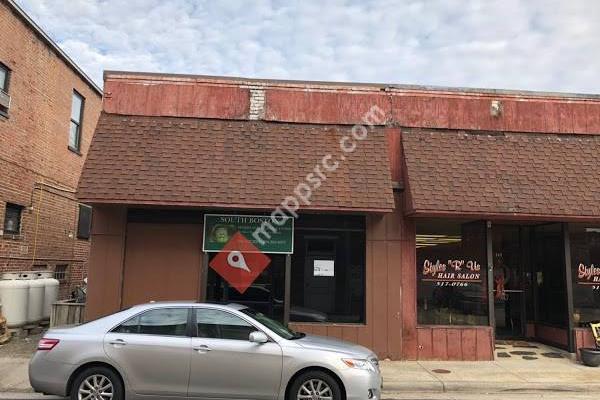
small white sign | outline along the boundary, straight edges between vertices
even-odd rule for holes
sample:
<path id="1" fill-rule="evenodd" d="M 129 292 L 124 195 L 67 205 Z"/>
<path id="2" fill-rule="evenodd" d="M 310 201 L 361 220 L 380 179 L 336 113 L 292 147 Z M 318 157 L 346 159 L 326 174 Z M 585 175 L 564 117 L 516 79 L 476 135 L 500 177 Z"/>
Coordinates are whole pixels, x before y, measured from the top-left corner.
<path id="1" fill-rule="evenodd" d="M 332 260 L 314 260 L 314 276 L 318 276 L 333 277 L 334 275 L 334 261 Z"/>

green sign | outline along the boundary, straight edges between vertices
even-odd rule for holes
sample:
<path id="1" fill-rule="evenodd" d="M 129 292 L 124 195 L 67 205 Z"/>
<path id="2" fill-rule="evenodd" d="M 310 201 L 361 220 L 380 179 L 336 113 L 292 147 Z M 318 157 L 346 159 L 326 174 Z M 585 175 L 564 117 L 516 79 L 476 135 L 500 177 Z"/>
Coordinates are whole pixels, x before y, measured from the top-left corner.
<path id="1" fill-rule="evenodd" d="M 273 217 L 269 215 L 237 215 L 205 214 L 204 218 L 203 251 L 208 252 L 221 252 L 223 248 L 238 231 L 241 234 L 253 244 L 259 250 L 257 252 L 279 254 L 289 254 L 293 253 L 293 218 L 279 216 Z"/>

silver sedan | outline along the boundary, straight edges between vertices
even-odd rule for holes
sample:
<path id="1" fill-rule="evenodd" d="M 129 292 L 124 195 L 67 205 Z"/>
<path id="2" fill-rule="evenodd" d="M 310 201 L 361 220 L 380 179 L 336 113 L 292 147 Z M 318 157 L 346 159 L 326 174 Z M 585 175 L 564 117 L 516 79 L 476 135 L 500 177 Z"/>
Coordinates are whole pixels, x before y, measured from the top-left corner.
<path id="1" fill-rule="evenodd" d="M 338 340 L 295 332 L 260 313 L 244 306 L 191 303 L 148 303 L 75 327 L 49 330 L 41 340 L 29 366 L 30 382 L 35 391 L 78 399 L 118 400 L 154 397 L 164 399 L 259 399 L 304 400 L 379 399 L 381 383 L 378 361 L 374 353 L 367 348 Z"/>

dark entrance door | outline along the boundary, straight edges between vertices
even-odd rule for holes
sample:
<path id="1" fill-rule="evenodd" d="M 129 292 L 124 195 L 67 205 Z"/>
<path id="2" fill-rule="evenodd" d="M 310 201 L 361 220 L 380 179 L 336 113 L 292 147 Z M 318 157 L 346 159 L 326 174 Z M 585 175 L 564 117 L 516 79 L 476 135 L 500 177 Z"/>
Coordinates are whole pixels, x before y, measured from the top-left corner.
<path id="1" fill-rule="evenodd" d="M 513 225 L 493 224 L 492 229 L 493 284 L 496 337 L 503 339 L 522 339 L 527 338 L 561 347 L 568 348 L 568 310 L 563 225 L 559 223 L 541 223 L 525 225 Z"/>
<path id="2" fill-rule="evenodd" d="M 526 337 L 525 326 L 525 304 L 526 290 L 524 270 L 524 264 L 525 260 L 521 236 L 521 227 L 508 225 L 494 225 L 492 232 L 494 299 L 496 338 L 522 338 Z"/>
<path id="3" fill-rule="evenodd" d="M 315 273 L 315 263 L 331 261 L 335 269 L 336 253 L 336 241 L 337 237 L 325 236 L 307 236 L 306 239 L 304 285 L 304 304 L 307 308 L 320 310 L 327 313 L 333 313 L 335 310 L 336 289 L 334 275 L 334 270 L 319 274 Z"/>

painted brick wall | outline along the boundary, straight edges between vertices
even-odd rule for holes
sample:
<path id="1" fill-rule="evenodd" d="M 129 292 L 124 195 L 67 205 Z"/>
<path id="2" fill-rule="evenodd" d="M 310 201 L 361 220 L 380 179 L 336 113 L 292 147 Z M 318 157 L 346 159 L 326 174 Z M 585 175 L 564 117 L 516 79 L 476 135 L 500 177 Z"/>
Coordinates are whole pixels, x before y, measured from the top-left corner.
<path id="1" fill-rule="evenodd" d="M 89 251 L 89 241 L 76 239 L 78 208 L 74 193 L 101 107 L 101 96 L 83 80 L 2 1 L 0 1 L 0 37 L 10 39 L 0 41 L 0 61 L 11 69 L 9 92 L 12 102 L 8 118 L 0 117 L 0 229 L 3 229 L 6 202 L 24 206 L 21 234 L 17 237 L 0 234 L 0 272 L 46 268 L 52 270 L 58 265 L 68 264 L 67 279 L 61 286 L 61 297 L 67 297 L 74 286 L 78 285 L 86 274 L 86 262 Z M 72 95 L 73 90 L 78 90 L 85 98 L 82 134 L 81 155 L 67 149 Z"/>

